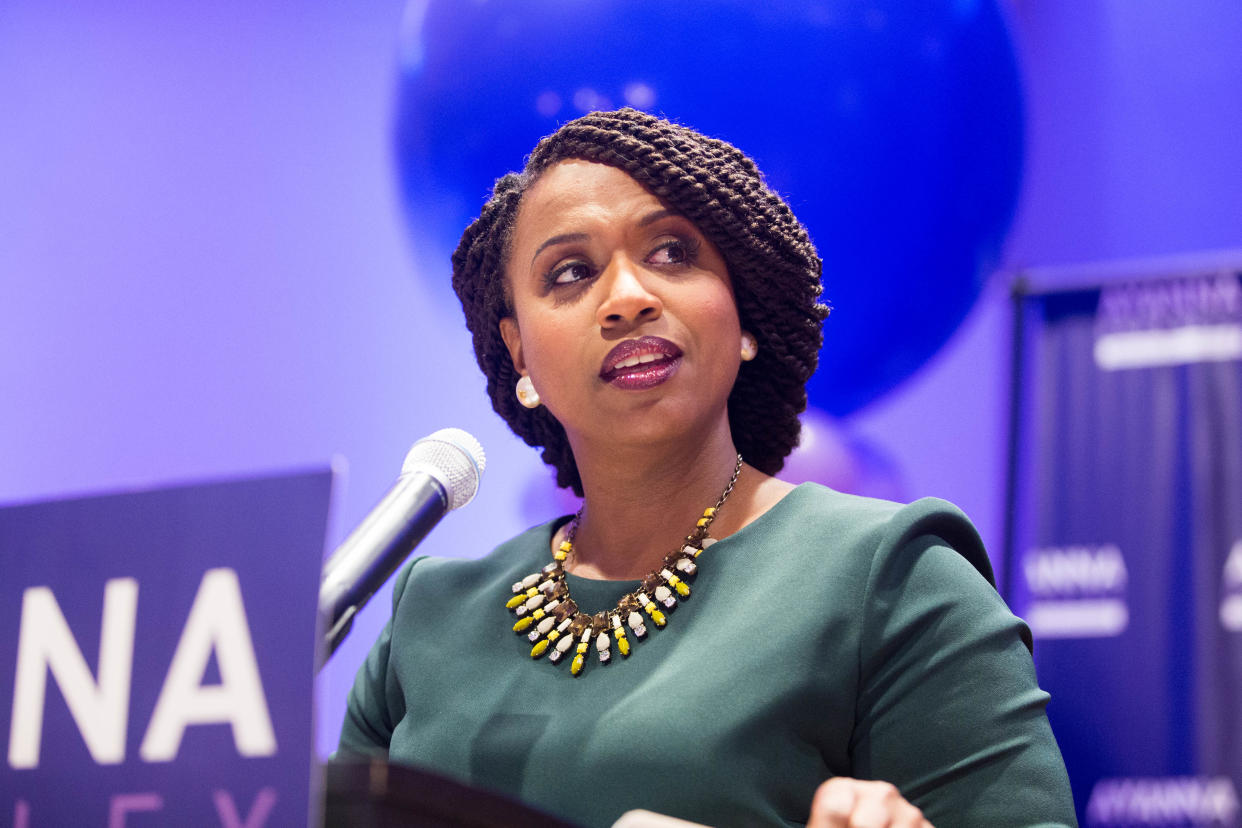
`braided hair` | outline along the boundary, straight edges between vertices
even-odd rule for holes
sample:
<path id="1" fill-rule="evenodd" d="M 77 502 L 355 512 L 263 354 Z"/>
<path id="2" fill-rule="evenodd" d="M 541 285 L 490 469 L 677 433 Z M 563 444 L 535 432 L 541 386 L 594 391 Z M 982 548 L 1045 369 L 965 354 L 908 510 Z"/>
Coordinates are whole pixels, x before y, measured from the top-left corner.
<path id="1" fill-rule="evenodd" d="M 500 334 L 500 319 L 514 314 L 504 273 L 521 198 L 546 170 L 563 160 L 576 159 L 610 165 L 626 173 L 669 207 L 692 221 L 723 255 L 731 279 L 741 326 L 756 337 L 759 347 L 756 359 L 742 364 L 727 404 L 734 445 L 752 466 L 771 475 L 779 471 L 800 437 L 799 414 L 807 407 L 805 384 L 816 369 L 827 307 L 819 302 L 822 264 L 808 235 L 781 197 L 768 188 L 753 161 L 732 145 L 640 111 L 626 108 L 611 112 L 595 112 L 570 122 L 540 141 L 527 160 L 524 171 L 500 177 L 479 217 L 466 229 L 453 256 L 453 286 L 461 302 L 494 409 L 527 444 L 543 448 L 542 459 L 557 470 L 557 484 L 582 495 L 581 479 L 564 428 L 544 407 L 528 409 L 519 404 L 513 390 L 519 377 Z"/>

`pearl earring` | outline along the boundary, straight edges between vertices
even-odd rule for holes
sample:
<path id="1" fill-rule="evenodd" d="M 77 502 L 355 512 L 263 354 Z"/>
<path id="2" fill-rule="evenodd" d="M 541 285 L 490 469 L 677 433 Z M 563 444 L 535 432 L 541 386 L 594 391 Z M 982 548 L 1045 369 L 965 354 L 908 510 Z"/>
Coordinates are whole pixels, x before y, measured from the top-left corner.
<path id="1" fill-rule="evenodd" d="M 758 346 L 757 342 L 754 336 L 748 332 L 743 331 L 741 337 L 741 346 L 740 353 L 742 361 L 750 361 L 754 359 L 757 354 Z"/>
<path id="2" fill-rule="evenodd" d="M 529 376 L 522 376 L 518 381 L 516 385 L 516 395 L 522 405 L 529 409 L 534 409 L 540 406 L 541 402 L 540 396 L 534 387 L 533 383 Z"/>

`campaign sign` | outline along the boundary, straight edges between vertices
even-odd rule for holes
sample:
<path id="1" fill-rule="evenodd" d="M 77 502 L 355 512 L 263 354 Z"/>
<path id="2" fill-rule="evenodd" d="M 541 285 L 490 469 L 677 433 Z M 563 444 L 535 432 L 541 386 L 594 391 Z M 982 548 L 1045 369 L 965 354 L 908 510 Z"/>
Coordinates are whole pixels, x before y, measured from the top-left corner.
<path id="1" fill-rule="evenodd" d="M 12 506 L 0 510 L 0 732 L 6 754 L 0 777 L 0 823 L 21 828 L 61 825 L 108 827 L 169 825 L 224 826 L 306 825 L 319 811 L 312 804 L 312 690 L 315 669 L 317 598 L 331 480 L 327 469 L 287 475 Z"/>
<path id="2" fill-rule="evenodd" d="M 1032 628 L 1039 683 L 1052 695 L 1047 711 L 1063 752 L 1083 828 L 1172 828 L 1189 825 L 1236 826 L 1242 823 L 1242 600 L 1242 502 L 1242 268 L 1228 267 L 1051 291 L 1023 297 L 1017 321 L 1022 322 L 1018 422 L 1014 451 L 1016 523 L 1008 565 L 1013 589 L 1007 597 Z"/>

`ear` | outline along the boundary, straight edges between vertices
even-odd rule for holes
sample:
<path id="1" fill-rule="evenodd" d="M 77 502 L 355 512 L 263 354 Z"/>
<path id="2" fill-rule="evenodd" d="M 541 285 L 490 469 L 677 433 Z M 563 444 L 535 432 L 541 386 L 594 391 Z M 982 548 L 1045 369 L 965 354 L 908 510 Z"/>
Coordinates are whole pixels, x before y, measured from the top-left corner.
<path id="1" fill-rule="evenodd" d="M 522 347 L 520 330 L 516 318 L 512 317 L 504 317 L 499 322 L 499 328 L 501 336 L 508 350 L 514 366 L 519 374 L 526 375 L 527 371 Z"/>

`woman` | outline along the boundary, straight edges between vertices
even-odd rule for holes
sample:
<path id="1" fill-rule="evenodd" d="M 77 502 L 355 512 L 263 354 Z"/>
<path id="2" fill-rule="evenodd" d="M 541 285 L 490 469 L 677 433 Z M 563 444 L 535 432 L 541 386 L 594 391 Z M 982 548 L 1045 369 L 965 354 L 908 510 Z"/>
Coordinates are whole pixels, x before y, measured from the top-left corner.
<path id="1" fill-rule="evenodd" d="M 584 501 L 579 514 L 529 530 L 480 560 L 417 560 L 397 578 L 393 618 L 357 677 L 342 737 L 343 750 L 375 751 L 505 792 L 585 825 L 608 825 L 626 810 L 641 807 L 712 825 L 908 826 L 1074 824 L 1068 784 L 1033 675 L 1028 633 L 994 592 L 988 560 L 970 523 L 949 504 L 926 499 L 908 507 L 844 495 L 810 484 L 794 487 L 773 477 L 794 445 L 821 339 L 820 262 L 803 228 L 745 155 L 731 146 L 628 108 L 579 118 L 539 143 L 522 174 L 505 176 L 453 255 L 454 279 L 494 407 Z"/>

